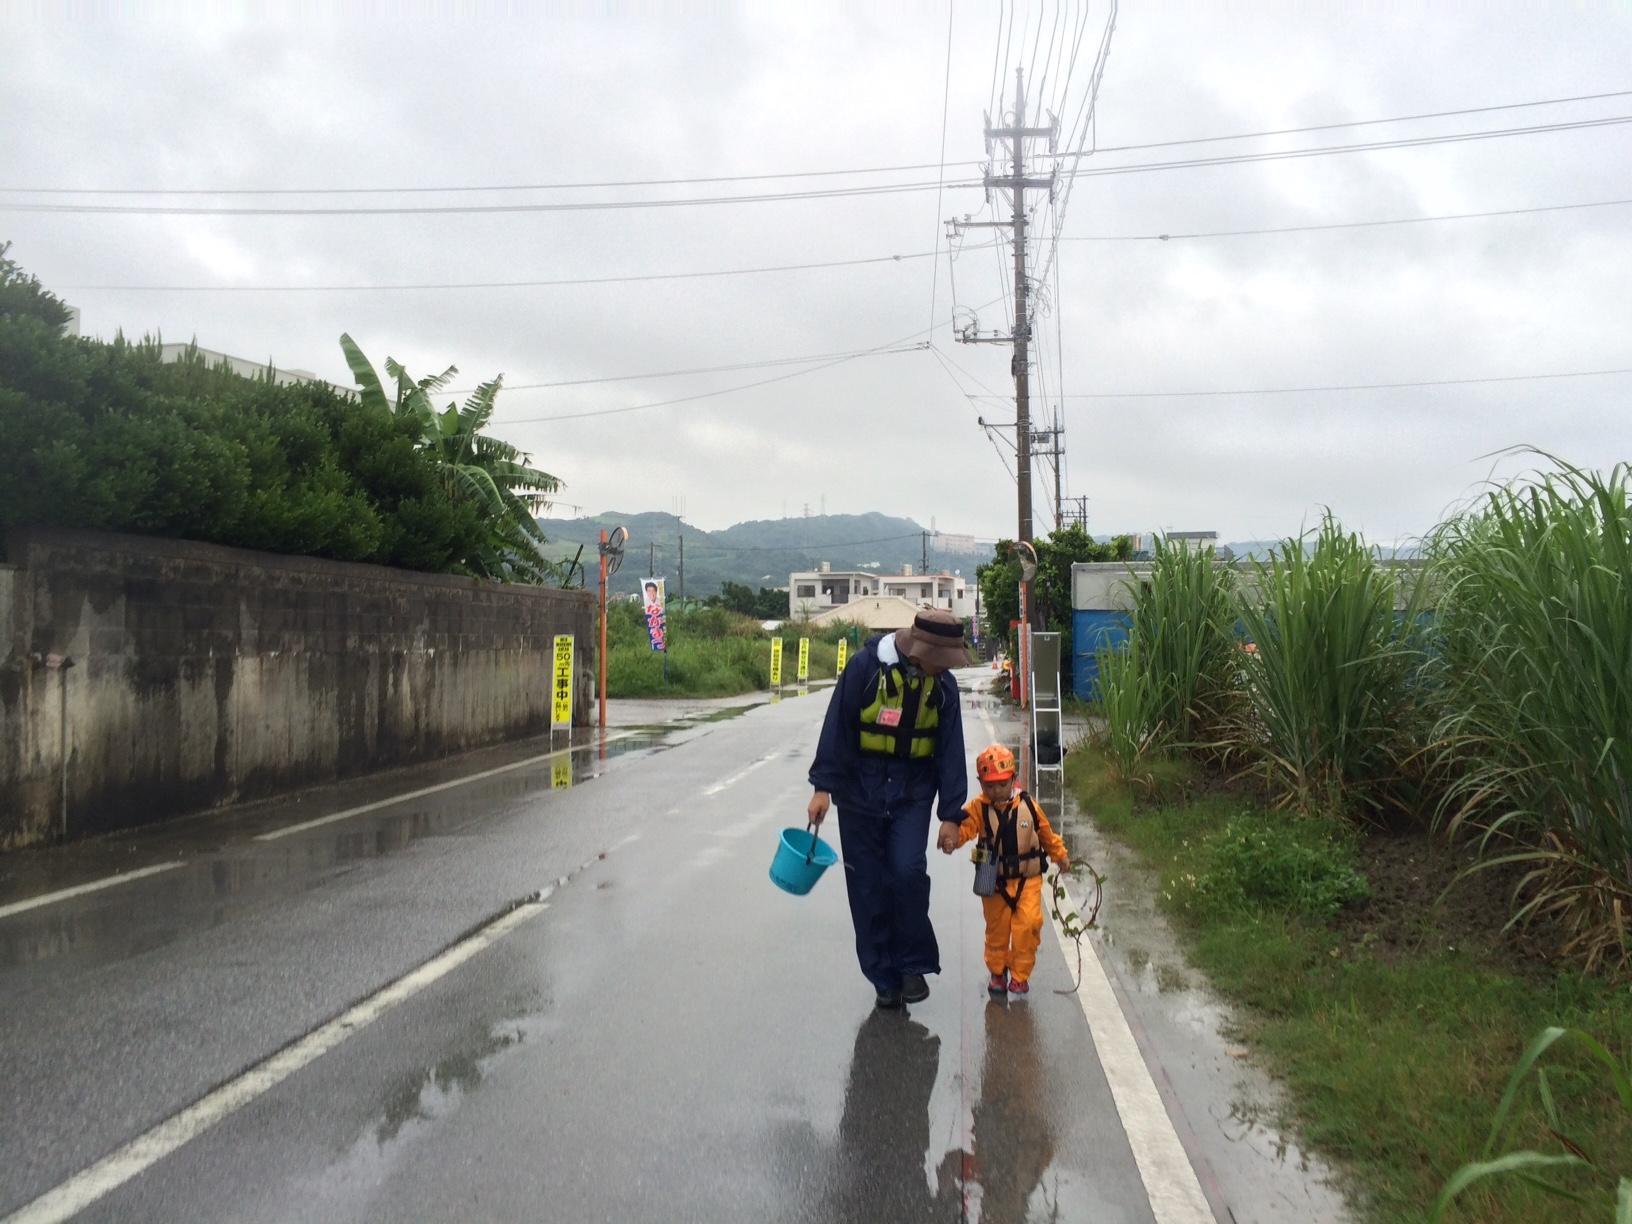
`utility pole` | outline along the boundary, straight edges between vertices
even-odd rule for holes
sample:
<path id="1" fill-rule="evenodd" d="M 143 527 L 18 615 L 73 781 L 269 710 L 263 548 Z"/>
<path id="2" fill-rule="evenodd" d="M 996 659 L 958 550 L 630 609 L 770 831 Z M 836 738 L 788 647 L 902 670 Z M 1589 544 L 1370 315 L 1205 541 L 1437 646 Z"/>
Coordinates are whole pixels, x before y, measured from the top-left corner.
<path id="1" fill-rule="evenodd" d="M 683 533 L 678 536 L 678 580 L 680 605 L 684 607 L 685 593 L 684 560 L 684 542 Z"/>
<path id="2" fill-rule="evenodd" d="M 987 173 L 983 180 L 989 198 L 992 188 L 1009 191 L 1012 214 L 1008 222 L 951 221 L 954 236 L 969 228 L 1010 228 L 1014 250 L 1014 322 L 1011 334 L 979 335 L 971 326 L 958 337 L 964 343 L 1001 343 L 1012 344 L 1011 371 L 1015 384 L 1018 508 L 1017 540 L 1028 543 L 1033 539 L 1032 476 L 1029 375 L 1029 342 L 1030 338 L 1029 285 L 1026 269 L 1027 219 L 1025 199 L 1027 190 L 1047 190 L 1052 198 L 1056 185 L 1056 175 L 1028 176 L 1025 172 L 1025 142 L 1029 139 L 1047 139 L 1053 152 L 1059 126 L 1051 114 L 1047 126 L 1026 127 L 1026 104 L 1022 69 L 1017 67 L 1013 126 L 987 126 L 984 132 L 989 153 L 995 142 L 1007 142 L 1008 174 Z"/>
<path id="3" fill-rule="evenodd" d="M 927 574 L 929 570 L 927 552 L 928 532 L 921 532 L 922 553 L 921 558 L 921 572 Z"/>
<path id="4" fill-rule="evenodd" d="M 1052 426 L 1048 431 L 1036 431 L 1033 436 L 1033 441 L 1048 441 L 1051 447 L 1044 453 L 1049 457 L 1054 477 L 1054 518 L 1056 527 L 1064 527 L 1063 510 L 1062 463 L 1063 449 L 1063 430 L 1059 427 L 1057 415 Z"/>
<path id="5" fill-rule="evenodd" d="M 1062 516 L 1063 504 L 1062 478 L 1063 434 L 1056 414 L 1053 427 L 1053 453 L 1055 509 L 1055 517 L 1056 527 L 1063 526 Z"/>

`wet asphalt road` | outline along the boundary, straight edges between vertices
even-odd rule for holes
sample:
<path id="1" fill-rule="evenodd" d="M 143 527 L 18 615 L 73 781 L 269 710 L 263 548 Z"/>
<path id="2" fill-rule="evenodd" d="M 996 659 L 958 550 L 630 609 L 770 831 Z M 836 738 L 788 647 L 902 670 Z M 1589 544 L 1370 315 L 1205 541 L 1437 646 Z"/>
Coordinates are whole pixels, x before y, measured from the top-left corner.
<path id="1" fill-rule="evenodd" d="M 987 1002 L 979 916 L 965 856 L 930 858 L 944 970 L 926 1004 L 879 1014 L 855 965 L 839 868 L 804 899 L 782 895 L 765 877 L 779 827 L 800 823 L 825 692 L 662 733 L 632 732 L 606 746 L 504 772 L 265 842 L 256 836 L 547 751 L 530 744 L 90 846 L 0 859 L 0 905 L 147 864 L 181 861 L 179 868 L 0 919 L 0 1215 L 18 1209 L 566 875 L 541 907 L 503 937 L 90 1205 L 81 1218 L 115 1220 L 345 1220 L 1142 1221 L 1154 1218 L 1080 1009 L 1050 989 L 1070 985 L 1070 969 L 1048 933 L 1027 1002 Z"/>

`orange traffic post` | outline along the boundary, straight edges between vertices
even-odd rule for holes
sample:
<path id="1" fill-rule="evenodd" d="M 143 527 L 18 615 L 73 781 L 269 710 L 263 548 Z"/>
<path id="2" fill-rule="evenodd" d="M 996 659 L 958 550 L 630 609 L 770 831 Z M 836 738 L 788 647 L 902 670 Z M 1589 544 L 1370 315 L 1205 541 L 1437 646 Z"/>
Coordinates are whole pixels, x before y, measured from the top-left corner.
<path id="1" fill-rule="evenodd" d="M 599 714 L 598 721 L 599 728 L 604 734 L 607 718 L 606 692 L 607 674 L 607 566 L 606 547 L 608 536 L 604 527 L 600 532 L 599 579 L 599 628 L 598 683 L 597 689 Z"/>

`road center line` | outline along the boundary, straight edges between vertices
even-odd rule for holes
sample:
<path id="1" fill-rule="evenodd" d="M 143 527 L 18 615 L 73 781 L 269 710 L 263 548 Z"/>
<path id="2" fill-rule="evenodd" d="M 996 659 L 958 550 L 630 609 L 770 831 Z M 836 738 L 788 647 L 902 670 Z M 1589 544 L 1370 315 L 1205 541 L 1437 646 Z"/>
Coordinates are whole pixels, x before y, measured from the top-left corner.
<path id="1" fill-rule="evenodd" d="M 771 753 L 755 761 L 737 773 L 708 788 L 703 792 L 706 797 L 714 796 L 740 781 L 759 768 L 776 758 L 778 754 Z"/>
<path id="2" fill-rule="evenodd" d="M 76 1215 L 273 1088 L 544 911 L 552 895 L 579 874 L 640 837 L 632 833 L 448 947 L 428 961 L 237 1076 L 5 1218 L 0 1224 L 57 1224 Z"/>
<path id="3" fill-rule="evenodd" d="M 175 861 L 150 866 L 114 875 L 90 882 L 0 906 L 0 919 L 58 902 L 161 873 L 182 866 L 183 862 Z"/>
<path id="4" fill-rule="evenodd" d="M 1082 982 L 1074 997 L 1079 1002 L 1157 1224 L 1214 1224 L 1215 1217 L 1108 978 L 1094 942 L 1090 939 L 1082 963 Z M 1052 916 L 1050 923 L 1068 963 L 1073 959 L 1074 943 Z M 999 739 L 994 722 L 984 709 L 980 716 L 993 743 Z M 1068 904 L 1078 907 L 1067 891 Z"/>
<path id="5" fill-rule="evenodd" d="M 512 771 L 596 748 L 602 744 L 629 737 L 633 732 L 619 732 L 592 743 L 557 750 L 404 793 L 257 835 L 253 840 L 260 842 L 270 842 L 383 808 Z"/>

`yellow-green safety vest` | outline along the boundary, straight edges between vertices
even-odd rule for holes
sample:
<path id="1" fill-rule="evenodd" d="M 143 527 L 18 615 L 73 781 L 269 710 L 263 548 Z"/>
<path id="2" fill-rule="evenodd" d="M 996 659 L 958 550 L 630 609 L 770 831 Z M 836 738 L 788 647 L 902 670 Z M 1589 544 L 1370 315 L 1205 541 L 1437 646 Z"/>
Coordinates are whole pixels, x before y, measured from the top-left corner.
<path id="1" fill-rule="evenodd" d="M 865 753 L 908 759 L 928 759 L 934 755 L 937 741 L 939 720 L 936 704 L 937 691 L 935 678 L 926 676 L 907 677 L 898 666 L 881 665 L 874 699 L 860 712 L 860 750 Z"/>

